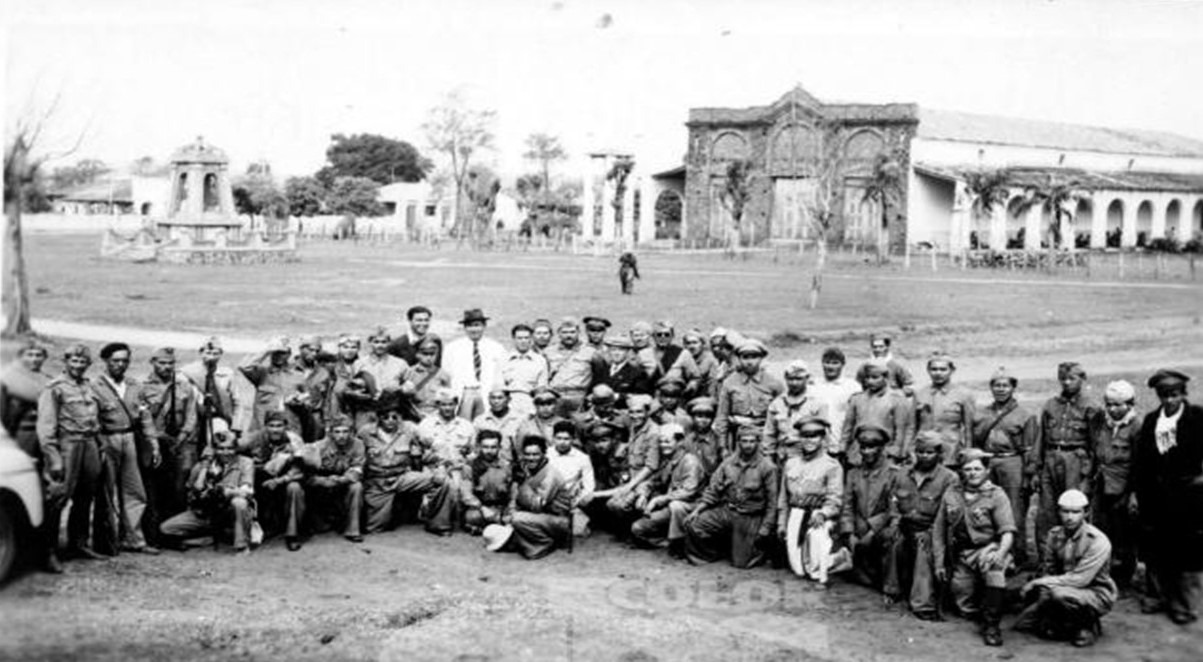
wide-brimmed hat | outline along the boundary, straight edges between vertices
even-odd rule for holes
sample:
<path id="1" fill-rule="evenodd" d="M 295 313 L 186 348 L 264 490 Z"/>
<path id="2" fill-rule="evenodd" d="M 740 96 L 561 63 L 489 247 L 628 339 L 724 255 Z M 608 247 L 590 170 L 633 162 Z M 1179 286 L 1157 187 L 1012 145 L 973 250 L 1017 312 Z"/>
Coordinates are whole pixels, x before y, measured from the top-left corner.
<path id="1" fill-rule="evenodd" d="M 514 532 L 513 527 L 508 525 L 493 524 L 489 524 L 482 530 L 482 538 L 485 542 L 486 549 L 491 552 L 499 551 L 508 541 Z"/>
<path id="2" fill-rule="evenodd" d="M 475 322 L 487 322 L 490 318 L 484 315 L 482 310 L 478 308 L 474 309 L 468 309 L 464 311 L 463 317 L 460 322 L 461 325 L 466 325 Z"/>

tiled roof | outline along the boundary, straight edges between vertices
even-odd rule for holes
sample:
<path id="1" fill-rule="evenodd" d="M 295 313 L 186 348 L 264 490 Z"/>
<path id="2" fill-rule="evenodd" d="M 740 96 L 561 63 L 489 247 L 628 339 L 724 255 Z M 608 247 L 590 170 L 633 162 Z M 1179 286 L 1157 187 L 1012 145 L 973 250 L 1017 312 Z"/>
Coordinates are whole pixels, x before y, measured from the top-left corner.
<path id="1" fill-rule="evenodd" d="M 1125 171 L 1090 171 L 1078 169 L 1022 167 L 1007 169 L 1010 182 L 1017 188 L 1044 185 L 1051 181 L 1064 182 L 1075 182 L 1078 187 L 1087 190 L 1123 190 L 1203 193 L 1203 173 L 1195 174 Z M 969 166 L 957 167 L 916 163 L 914 167 L 917 171 L 950 179 L 964 179 L 966 174 L 977 169 Z"/>
<path id="2" fill-rule="evenodd" d="M 921 108 L 919 112 L 918 138 L 922 138 L 1114 153 L 1164 156 L 1203 157 L 1203 141 L 1169 133 L 1152 131 L 1109 128 Z"/>
<path id="3" fill-rule="evenodd" d="M 132 188 L 132 182 L 128 179 L 120 180 L 101 180 L 69 189 L 51 195 L 71 202 L 106 202 L 133 203 Z"/>

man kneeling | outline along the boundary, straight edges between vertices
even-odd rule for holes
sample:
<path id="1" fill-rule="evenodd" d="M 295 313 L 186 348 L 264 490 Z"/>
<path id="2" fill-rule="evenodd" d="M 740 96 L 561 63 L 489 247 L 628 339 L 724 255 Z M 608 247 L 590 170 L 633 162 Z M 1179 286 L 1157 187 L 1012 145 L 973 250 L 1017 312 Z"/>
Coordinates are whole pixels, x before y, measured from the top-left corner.
<path id="1" fill-rule="evenodd" d="M 160 532 L 176 546 L 189 539 L 212 535 L 232 524 L 234 548 L 236 552 L 247 552 L 254 515 L 253 499 L 254 465 L 252 458 L 236 455 L 236 442 L 223 419 L 214 419 L 213 427 L 214 454 L 194 466 L 188 480 L 189 509 L 162 522 Z"/>
<path id="2" fill-rule="evenodd" d="M 538 436 L 528 436 L 522 440 L 523 479 L 513 487 L 508 512 L 502 519 L 508 525 L 486 525 L 483 535 L 490 551 L 516 551 L 528 559 L 538 559 L 548 555 L 558 547 L 565 546 L 571 535 L 569 517 L 573 504 L 573 494 L 565 479 L 551 466 L 546 457 L 547 440 Z"/>
<path id="3" fill-rule="evenodd" d="M 1111 610 L 1117 595 L 1117 588 L 1110 576 L 1111 544 L 1106 535 L 1085 520 L 1089 499 L 1081 492 L 1072 488 L 1061 495 L 1058 504 L 1062 525 L 1051 530 L 1044 543 L 1042 576 L 1027 583 L 1023 590 L 1027 606 L 1014 626 L 1018 630 L 1029 630 L 1051 639 L 1070 639 L 1075 647 L 1091 646 L 1101 631 L 1100 618 Z"/>
<path id="4" fill-rule="evenodd" d="M 642 517 L 631 525 L 632 540 L 636 545 L 652 548 L 664 545 L 666 536 L 670 554 L 677 558 L 684 558 L 685 534 L 683 524 L 685 517 L 690 514 L 703 487 L 703 470 L 700 460 L 684 446 L 685 430 L 679 423 L 669 423 L 660 427 L 659 442 L 661 465 L 649 479 L 635 489 L 638 495 L 636 506 L 642 510 Z"/>
<path id="5" fill-rule="evenodd" d="M 351 418 L 340 415 L 332 424 L 327 438 L 315 443 L 311 454 L 316 465 L 305 480 L 306 497 L 312 503 L 315 517 L 315 527 L 320 531 L 338 526 L 347 540 L 358 543 L 363 541 L 360 527 L 363 505 L 363 489 L 362 480 L 366 458 L 363 441 L 353 435 Z"/>

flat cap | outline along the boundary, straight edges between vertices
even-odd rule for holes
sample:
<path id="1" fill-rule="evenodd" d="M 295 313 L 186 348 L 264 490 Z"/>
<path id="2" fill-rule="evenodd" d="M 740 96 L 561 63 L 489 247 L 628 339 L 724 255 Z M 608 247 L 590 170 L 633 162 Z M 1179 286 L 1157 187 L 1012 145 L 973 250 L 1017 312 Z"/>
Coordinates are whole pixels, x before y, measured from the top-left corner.
<path id="1" fill-rule="evenodd" d="M 1006 380 L 1011 383 L 1012 387 L 1016 387 L 1018 384 L 1018 379 L 1004 367 L 1000 366 L 991 376 L 989 380 L 991 384 L 998 380 Z"/>
<path id="2" fill-rule="evenodd" d="M 624 349 L 634 349 L 634 344 L 628 337 L 615 335 L 611 335 L 606 337 L 603 342 L 606 346 Z"/>
<path id="3" fill-rule="evenodd" d="M 793 426 L 796 430 L 800 430 L 807 426 L 819 426 L 825 429 L 829 429 L 831 426 L 827 418 L 819 415 L 809 415 L 801 418 L 794 422 Z"/>
<path id="4" fill-rule="evenodd" d="M 1180 371 L 1169 369 L 1159 369 L 1148 379 L 1147 384 L 1149 387 L 1154 389 L 1174 386 L 1184 384 L 1190 381 L 1190 377 Z"/>
<path id="5" fill-rule="evenodd" d="M 702 396 L 690 400 L 686 408 L 690 414 L 695 414 L 699 412 L 706 411 L 713 413 L 717 412 L 717 405 L 714 399 L 710 397 Z"/>
<path id="6" fill-rule="evenodd" d="M 765 344 L 759 340 L 749 338 L 742 341 L 736 348 L 737 355 L 742 356 L 765 356 L 769 353 Z"/>
<path id="7" fill-rule="evenodd" d="M 605 384 L 599 384 L 594 386 L 590 394 L 590 402 L 595 403 L 612 404 L 617 401 L 617 395 L 611 387 Z"/>
<path id="8" fill-rule="evenodd" d="M 582 319 L 584 325 L 588 328 L 595 329 L 595 330 L 608 329 L 612 326 L 612 323 L 606 318 L 594 316 L 587 316 Z"/>
<path id="9" fill-rule="evenodd" d="M 962 466 L 976 460 L 981 461 L 985 464 L 993 456 L 992 454 L 977 448 L 966 448 L 961 451 L 958 456 L 957 461 L 958 466 Z"/>
<path id="10" fill-rule="evenodd" d="M 784 370 L 784 375 L 788 377 L 809 376 L 811 373 L 808 365 L 804 360 L 797 359 L 789 363 Z"/>
<path id="11" fill-rule="evenodd" d="M 853 435 L 861 446 L 867 445 L 884 445 L 890 442 L 892 436 L 890 432 L 877 424 L 865 423 L 857 426 Z M 865 435 L 869 435 L 868 439 L 862 439 Z"/>

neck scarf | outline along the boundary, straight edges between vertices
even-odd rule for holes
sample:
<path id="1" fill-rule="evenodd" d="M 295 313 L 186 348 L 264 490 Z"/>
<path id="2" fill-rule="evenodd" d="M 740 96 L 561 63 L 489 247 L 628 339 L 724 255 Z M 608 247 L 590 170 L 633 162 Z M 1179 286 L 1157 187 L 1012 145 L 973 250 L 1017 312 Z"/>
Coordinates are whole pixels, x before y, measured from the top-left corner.
<path id="1" fill-rule="evenodd" d="M 1161 410 L 1155 428 L 1155 441 L 1158 452 L 1163 455 L 1169 450 L 1177 446 L 1177 424 L 1182 414 L 1185 409 L 1185 405 L 1180 405 L 1177 412 L 1173 416 L 1168 416 L 1165 411 L 1164 406 Z"/>

